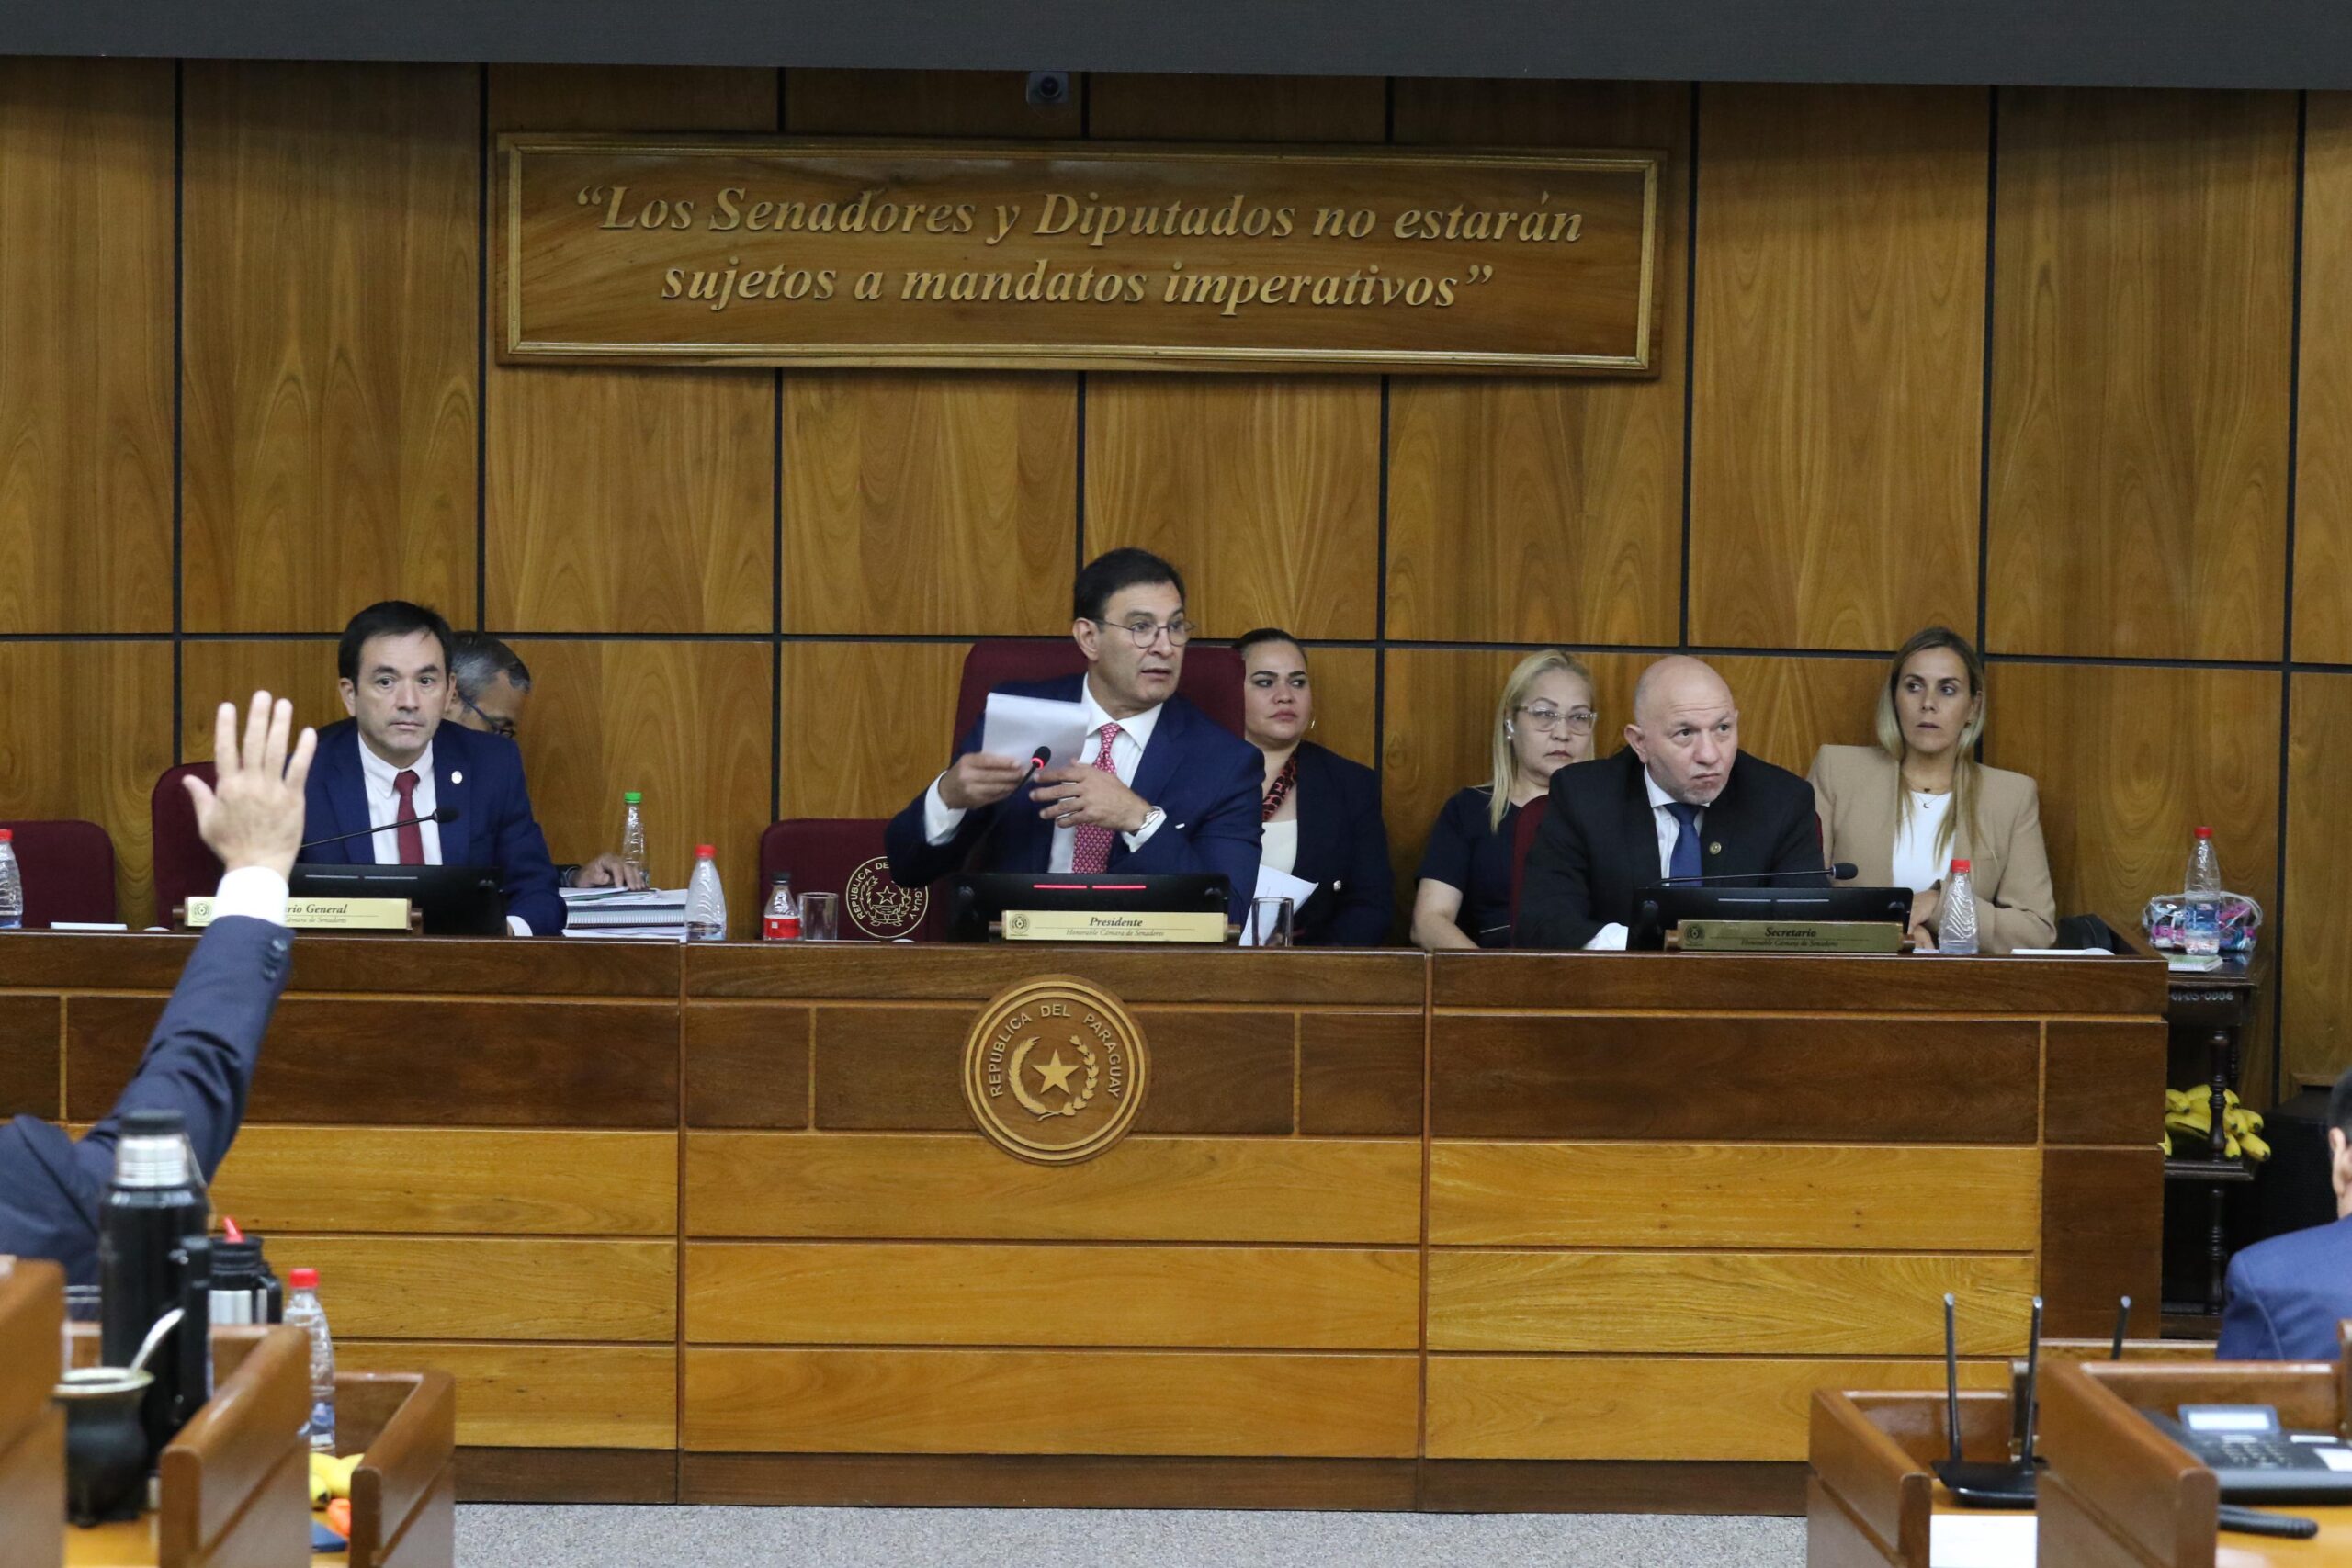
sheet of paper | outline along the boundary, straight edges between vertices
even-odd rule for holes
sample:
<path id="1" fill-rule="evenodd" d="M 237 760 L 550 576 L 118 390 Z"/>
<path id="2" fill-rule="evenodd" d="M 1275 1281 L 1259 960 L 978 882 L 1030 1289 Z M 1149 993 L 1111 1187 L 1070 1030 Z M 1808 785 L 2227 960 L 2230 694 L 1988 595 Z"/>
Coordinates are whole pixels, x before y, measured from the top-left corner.
<path id="1" fill-rule="evenodd" d="M 1040 745 L 1049 748 L 1051 755 L 1045 767 L 1056 768 L 1079 760 L 1087 739 L 1082 704 L 1014 696 L 992 693 L 988 698 L 983 718 L 981 751 L 1026 762 Z"/>
<path id="2" fill-rule="evenodd" d="M 2036 1516 L 2030 1512 L 1974 1512 L 1932 1515 L 1930 1524 L 1929 1568 L 2035 1568 L 2038 1549 Z"/>
<path id="3" fill-rule="evenodd" d="M 2098 948 L 2023 948 L 2012 950 L 2010 956 L 2017 957 L 2045 956 L 2075 958 L 2090 957 L 2109 957 L 2116 955 L 2107 950 Z"/>
<path id="4" fill-rule="evenodd" d="M 1293 902 L 1294 921 L 1299 909 L 1320 885 L 1261 864 L 1253 897 L 1289 897 Z M 1243 946 L 1255 946 L 1255 933 L 1250 923 L 1245 920 L 1239 944 Z"/>

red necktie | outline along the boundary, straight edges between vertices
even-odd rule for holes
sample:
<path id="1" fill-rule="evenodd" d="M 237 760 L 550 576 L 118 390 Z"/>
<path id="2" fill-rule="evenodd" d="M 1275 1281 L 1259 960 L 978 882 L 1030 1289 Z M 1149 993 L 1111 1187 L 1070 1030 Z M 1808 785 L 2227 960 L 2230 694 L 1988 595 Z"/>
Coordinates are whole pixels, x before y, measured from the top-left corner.
<path id="1" fill-rule="evenodd" d="M 396 836 L 400 864 L 404 865 L 422 865 L 426 863 L 420 825 L 413 819 L 417 816 L 413 803 L 413 791 L 419 778 L 413 770 L 403 770 L 395 776 L 394 784 L 397 797 L 396 818 L 401 825 L 398 827 Z"/>
<path id="2" fill-rule="evenodd" d="M 1079 826 L 1075 830 L 1071 870 L 1077 874 L 1097 874 L 1105 871 L 1115 831 L 1107 826 L 1088 824 Z M 1121 733 L 1120 727 L 1114 722 L 1102 726 L 1099 753 L 1092 765 L 1100 771 L 1115 774 L 1113 740 Z"/>

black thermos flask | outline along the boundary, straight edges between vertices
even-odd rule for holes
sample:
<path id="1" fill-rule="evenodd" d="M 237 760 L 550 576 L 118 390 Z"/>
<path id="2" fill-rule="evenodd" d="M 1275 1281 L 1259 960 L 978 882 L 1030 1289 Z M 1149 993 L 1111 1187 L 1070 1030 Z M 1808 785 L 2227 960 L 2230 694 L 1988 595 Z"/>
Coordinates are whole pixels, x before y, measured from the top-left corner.
<path id="1" fill-rule="evenodd" d="M 121 1117 L 114 1175 L 102 1198 L 99 1246 L 102 1358 L 106 1366 L 127 1367 L 157 1318 L 181 1302 L 181 1278 L 174 1255 L 183 1250 L 183 1237 L 203 1235 L 208 1227 L 207 1201 L 192 1159 L 181 1112 L 138 1110 Z M 154 1380 L 141 1410 L 153 1460 L 176 1429 L 171 1418 L 180 1387 L 179 1348 L 169 1336 L 147 1363 Z"/>

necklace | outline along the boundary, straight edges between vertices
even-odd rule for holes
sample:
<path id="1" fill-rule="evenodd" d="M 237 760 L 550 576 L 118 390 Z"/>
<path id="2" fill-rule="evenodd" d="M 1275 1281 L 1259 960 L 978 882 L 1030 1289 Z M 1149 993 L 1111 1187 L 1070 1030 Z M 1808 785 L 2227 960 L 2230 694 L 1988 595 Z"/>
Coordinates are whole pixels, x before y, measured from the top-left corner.
<path id="1" fill-rule="evenodd" d="M 1266 792 L 1261 804 L 1261 822 L 1272 820 L 1279 811 L 1295 785 L 1297 770 L 1296 758 L 1295 752 L 1285 762 Z"/>

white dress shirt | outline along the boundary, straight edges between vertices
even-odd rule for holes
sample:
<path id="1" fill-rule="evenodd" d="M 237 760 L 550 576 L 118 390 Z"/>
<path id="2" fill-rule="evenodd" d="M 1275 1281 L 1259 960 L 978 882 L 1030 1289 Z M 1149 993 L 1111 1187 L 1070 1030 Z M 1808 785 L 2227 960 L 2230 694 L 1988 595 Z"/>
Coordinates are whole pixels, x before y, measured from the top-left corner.
<path id="1" fill-rule="evenodd" d="M 226 871 L 218 886 L 214 905 L 214 919 L 234 916 L 261 919 L 280 927 L 287 925 L 288 883 L 271 867 L 250 865 Z"/>
<path id="2" fill-rule="evenodd" d="M 1654 818 L 1661 879 L 1672 875 L 1673 852 L 1683 829 L 1679 821 L 1668 807 L 1675 804 L 1673 799 L 1644 768 L 1643 778 Z M 1630 931 L 1623 923 L 1612 922 L 1605 925 L 1584 945 L 1586 951 L 1624 951 Z M 1705 815 L 1702 807 L 1690 830 L 1696 835 L 1702 829 Z"/>
<path id="3" fill-rule="evenodd" d="M 438 823 L 430 819 L 438 807 L 431 743 L 407 770 L 398 768 L 374 753 L 363 734 L 358 740 L 370 824 L 395 824 L 410 817 L 424 818 L 418 826 L 425 865 L 444 864 Z M 397 829 L 386 825 L 370 836 L 375 863 L 388 866 L 401 864 Z M 396 784 L 397 776 L 402 771 L 412 771 L 416 774 L 409 810 L 401 810 Z M 533 928 L 522 918 L 509 914 L 506 919 L 511 935 L 533 936 Z"/>
<path id="4" fill-rule="evenodd" d="M 1905 790 L 1903 808 L 1898 817 L 1892 859 L 1892 882 L 1917 893 L 1935 886 L 1946 874 L 1937 854 L 1937 840 L 1953 797 L 1950 793 L 1939 795 Z"/>
<path id="5" fill-rule="evenodd" d="M 1288 820 L 1264 821 L 1261 826 L 1261 868 L 1287 874 L 1293 873 L 1296 862 L 1299 823 L 1295 818 Z"/>
<path id="6" fill-rule="evenodd" d="M 1101 753 L 1102 725 L 1115 722 L 1121 728 L 1112 745 L 1113 770 L 1121 783 L 1131 787 L 1162 709 L 1159 705 L 1125 719 L 1114 720 L 1094 698 L 1090 676 L 1082 683 L 1080 703 L 1089 737 L 1080 758 L 1080 765 L 1093 768 Z M 960 828 L 966 812 L 947 807 L 936 778 L 925 796 L 925 826 L 927 841 L 934 846 L 947 843 Z M 1053 830 L 1048 872 L 1061 874 L 1071 872 L 1074 858 L 1076 827 L 1057 823 Z M 1136 832 L 1120 835 L 1130 853 L 1139 851 L 1166 821 L 1164 815 Z M 1043 809 L 1028 802 L 1025 783 L 1004 804 L 1004 809 Z"/>

